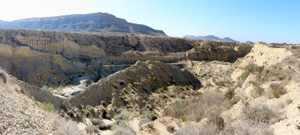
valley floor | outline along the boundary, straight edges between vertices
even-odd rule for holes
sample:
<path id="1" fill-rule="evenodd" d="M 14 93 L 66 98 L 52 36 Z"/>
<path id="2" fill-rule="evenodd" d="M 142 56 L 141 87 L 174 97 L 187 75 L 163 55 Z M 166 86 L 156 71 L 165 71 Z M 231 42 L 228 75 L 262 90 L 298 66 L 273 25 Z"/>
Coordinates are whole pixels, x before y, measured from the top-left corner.
<path id="1" fill-rule="evenodd" d="M 247 55 L 233 63 L 216 61 L 199 61 L 187 60 L 177 63 L 183 66 L 182 70 L 164 63 L 152 61 L 143 62 L 139 61 L 134 65 L 91 84 L 86 90 L 68 98 L 68 102 L 73 105 L 65 104 L 67 110 L 56 114 L 52 104 L 40 103 L 30 98 L 19 86 L 8 81 L 0 81 L 0 134 L 104 134 L 125 135 L 129 134 L 150 135 L 230 135 L 300 135 L 300 81 L 300 63 L 299 45 L 274 46 L 257 43 Z M 103 99 L 96 104 L 94 100 Z M 101 91 L 108 94 L 101 96 Z M 196 84 L 201 84 L 199 89 Z"/>

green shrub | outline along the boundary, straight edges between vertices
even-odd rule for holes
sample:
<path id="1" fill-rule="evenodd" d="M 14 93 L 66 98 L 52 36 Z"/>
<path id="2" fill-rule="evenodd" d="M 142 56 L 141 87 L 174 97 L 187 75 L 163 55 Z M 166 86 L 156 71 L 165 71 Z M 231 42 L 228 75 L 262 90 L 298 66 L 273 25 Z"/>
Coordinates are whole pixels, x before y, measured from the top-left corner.
<path id="1" fill-rule="evenodd" d="M 180 117 L 183 122 L 186 121 L 187 117 L 185 114 L 184 115 L 180 115 Z"/>
<path id="2" fill-rule="evenodd" d="M 123 92 L 127 92 L 127 89 L 126 88 L 122 88 L 122 89 Z"/>
<path id="3" fill-rule="evenodd" d="M 133 86 L 131 82 L 130 84 L 129 82 L 128 87 L 132 87 Z"/>
<path id="4" fill-rule="evenodd" d="M 157 81 L 157 77 L 153 77 L 152 81 L 153 79 L 153 81 Z"/>
<path id="5" fill-rule="evenodd" d="M 112 82 L 111 87 L 116 88 L 117 88 L 117 86 L 114 82 L 113 84 Z"/>
<path id="6" fill-rule="evenodd" d="M 176 81 L 174 80 L 171 81 L 173 82 L 171 83 L 176 84 Z"/>
<path id="7" fill-rule="evenodd" d="M 84 114 L 85 115 L 89 112 L 88 109 L 82 109 L 82 111 Z"/>
<path id="8" fill-rule="evenodd" d="M 204 93 L 202 91 L 198 91 L 198 95 L 202 96 L 201 95 Z"/>
<path id="9" fill-rule="evenodd" d="M 55 112 L 54 105 L 50 103 L 46 103 L 44 102 L 42 103 L 37 101 L 35 102 L 38 106 L 38 107 L 46 111 L 53 112 Z"/>
<path id="10" fill-rule="evenodd" d="M 138 82 L 134 82 L 134 85 L 139 86 L 140 86 L 140 83 Z"/>
<path id="11" fill-rule="evenodd" d="M 42 88 L 42 90 L 49 91 L 49 87 L 45 85 L 43 85 Z"/>
<path id="12" fill-rule="evenodd" d="M 244 67 L 244 71 L 241 76 L 241 77 L 244 81 L 250 74 L 250 73 L 254 72 L 257 68 L 257 67 L 254 63 L 250 63 Z"/>
<path id="13" fill-rule="evenodd" d="M 178 86 L 178 87 L 179 90 L 183 90 L 183 87 L 182 86 Z"/>
<path id="14" fill-rule="evenodd" d="M 256 91 L 259 95 L 260 96 L 263 94 L 264 90 L 260 85 L 256 84 L 254 84 L 253 87 L 254 91 Z"/>
<path id="15" fill-rule="evenodd" d="M 77 113 L 78 118 L 81 118 L 82 114 L 81 112 L 77 112 L 76 115 Z"/>
<path id="16" fill-rule="evenodd" d="M 189 89 L 188 86 L 184 86 L 184 89 L 187 90 Z"/>
<path id="17" fill-rule="evenodd" d="M 157 90 L 160 92 L 164 92 L 164 87 L 162 87 Z"/>
<path id="18" fill-rule="evenodd" d="M 153 116 L 153 112 L 148 109 L 142 113 L 142 118 L 147 118 L 151 119 Z"/>

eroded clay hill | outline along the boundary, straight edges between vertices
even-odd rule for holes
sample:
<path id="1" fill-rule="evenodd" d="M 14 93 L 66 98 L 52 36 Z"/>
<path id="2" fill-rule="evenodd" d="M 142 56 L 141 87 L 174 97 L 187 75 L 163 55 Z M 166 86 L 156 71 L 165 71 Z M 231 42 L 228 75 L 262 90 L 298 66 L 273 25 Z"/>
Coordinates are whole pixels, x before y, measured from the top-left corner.
<path id="1" fill-rule="evenodd" d="M 0 66 L 19 79 L 29 83 L 40 87 L 44 85 L 56 87 L 63 85 L 68 85 L 73 83 L 75 78 L 88 76 L 92 78 L 96 81 L 103 77 L 130 66 L 138 60 L 156 60 L 168 63 L 186 59 L 199 60 L 215 60 L 228 61 L 232 62 L 248 53 L 251 49 L 253 45 L 231 42 L 221 42 L 197 40 L 192 40 L 179 38 L 163 37 L 137 36 L 105 36 L 74 33 L 65 33 L 53 31 L 12 30 L 0 29 Z"/>
<path id="2" fill-rule="evenodd" d="M 138 110 L 143 109 L 148 105 L 152 105 L 151 109 L 153 110 L 153 101 L 149 100 L 149 96 L 153 93 L 159 93 L 165 91 L 167 87 L 172 85 L 181 86 L 185 86 L 189 87 L 193 89 L 197 89 L 201 87 L 200 81 L 187 71 L 171 66 L 171 65 L 156 61 L 148 61 L 144 62 L 138 61 L 137 63 L 126 69 L 113 74 L 103 79 L 102 79 L 88 87 L 85 91 L 69 98 L 67 102 L 70 107 L 74 106 L 80 108 L 88 106 L 94 106 L 94 107 L 103 103 L 112 108 L 108 108 L 109 112 L 112 111 L 117 111 L 118 108 L 128 106 L 137 108 Z"/>

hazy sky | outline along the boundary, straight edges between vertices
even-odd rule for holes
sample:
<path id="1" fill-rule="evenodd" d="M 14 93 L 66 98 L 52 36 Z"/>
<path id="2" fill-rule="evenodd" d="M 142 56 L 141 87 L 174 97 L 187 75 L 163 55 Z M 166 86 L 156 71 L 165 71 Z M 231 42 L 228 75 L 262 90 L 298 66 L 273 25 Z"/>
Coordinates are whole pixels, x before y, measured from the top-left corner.
<path id="1" fill-rule="evenodd" d="M 105 12 L 112 14 L 120 18 L 123 18 L 130 22 L 148 25 L 153 28 L 163 30 L 167 35 L 181 37 L 185 35 L 215 35 L 221 37 L 227 36 L 239 41 L 245 41 L 249 40 L 254 42 L 258 41 L 273 42 L 300 43 L 300 0 L 0 0 L 0 20 L 14 20 L 23 18 L 53 16 L 82 13 Z"/>

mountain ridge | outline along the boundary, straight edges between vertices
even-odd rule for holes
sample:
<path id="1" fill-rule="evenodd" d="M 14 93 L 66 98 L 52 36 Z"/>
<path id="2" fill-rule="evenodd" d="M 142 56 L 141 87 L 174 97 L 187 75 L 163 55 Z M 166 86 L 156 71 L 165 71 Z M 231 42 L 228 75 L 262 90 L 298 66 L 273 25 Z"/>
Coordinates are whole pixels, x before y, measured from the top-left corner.
<path id="1" fill-rule="evenodd" d="M 237 42 L 239 42 L 228 37 L 222 38 L 218 37 L 214 35 L 201 36 L 187 35 L 185 36 L 184 37 L 184 38 L 193 39 L 204 39 L 211 40 L 224 41 Z"/>
<path id="2" fill-rule="evenodd" d="M 156 30 L 152 28 L 142 24 L 138 24 L 127 22 L 125 19 L 119 18 L 111 14 L 98 12 L 97 13 L 83 14 L 64 15 L 60 16 L 46 17 L 38 17 L 28 18 L 11 21 L 6 21 L 0 20 L 0 28 L 11 29 L 17 29 L 40 30 L 44 30 L 53 31 L 51 30 L 66 32 L 71 32 L 90 33 L 108 35 L 124 35 L 133 34 L 140 35 L 163 36 L 168 36 L 161 30 Z"/>

